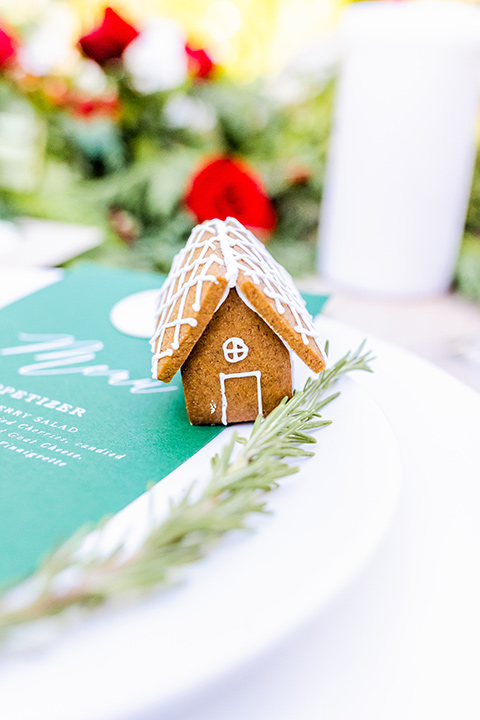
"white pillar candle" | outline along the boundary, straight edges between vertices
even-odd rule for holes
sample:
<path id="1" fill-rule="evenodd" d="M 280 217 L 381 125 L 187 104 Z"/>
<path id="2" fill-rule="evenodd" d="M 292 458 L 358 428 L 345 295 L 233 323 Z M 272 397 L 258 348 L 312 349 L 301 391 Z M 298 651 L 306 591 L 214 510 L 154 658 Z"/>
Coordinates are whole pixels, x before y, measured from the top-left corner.
<path id="1" fill-rule="evenodd" d="M 480 9 L 459 3 L 424 0 L 420 2 L 365 2 L 350 6 L 344 13 L 340 29 L 343 48 L 320 225 L 319 269 L 323 276 L 340 285 L 367 292 L 408 297 L 443 292 L 449 288 L 464 225 L 476 148 L 476 127 L 480 86 Z"/>

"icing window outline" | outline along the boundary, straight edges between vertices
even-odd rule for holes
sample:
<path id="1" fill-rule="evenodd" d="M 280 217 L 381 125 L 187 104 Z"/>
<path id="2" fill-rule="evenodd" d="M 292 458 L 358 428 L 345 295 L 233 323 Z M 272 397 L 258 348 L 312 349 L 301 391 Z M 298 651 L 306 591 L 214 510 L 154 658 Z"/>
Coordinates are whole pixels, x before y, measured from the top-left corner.
<path id="1" fill-rule="evenodd" d="M 242 339 L 238 337 L 232 336 L 223 343 L 222 348 L 224 354 L 225 360 L 230 363 L 235 363 L 239 362 L 247 357 L 249 351 L 248 347 Z"/>

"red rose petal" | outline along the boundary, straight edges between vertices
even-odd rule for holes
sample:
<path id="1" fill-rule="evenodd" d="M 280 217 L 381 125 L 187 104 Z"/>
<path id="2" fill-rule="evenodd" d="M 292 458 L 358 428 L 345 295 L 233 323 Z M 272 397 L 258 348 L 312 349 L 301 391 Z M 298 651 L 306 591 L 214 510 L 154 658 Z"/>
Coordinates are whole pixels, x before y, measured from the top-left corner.
<path id="1" fill-rule="evenodd" d="M 4 65 L 15 56 L 16 48 L 16 44 L 14 38 L 11 36 L 4 30 L 0 28 L 0 68 Z"/>
<path id="2" fill-rule="evenodd" d="M 188 69 L 191 76 L 201 80 L 210 78 L 214 73 L 216 67 L 211 58 L 206 51 L 207 50 L 201 48 L 195 49 L 187 43 L 185 49 L 187 56 Z"/>
<path id="3" fill-rule="evenodd" d="M 95 61 L 101 66 L 111 60 L 120 58 L 126 48 L 139 34 L 138 30 L 133 26 L 128 23 L 110 7 L 106 7 L 103 20 L 99 27 L 94 30 L 90 33 L 80 38 L 79 43 L 84 55 Z"/>

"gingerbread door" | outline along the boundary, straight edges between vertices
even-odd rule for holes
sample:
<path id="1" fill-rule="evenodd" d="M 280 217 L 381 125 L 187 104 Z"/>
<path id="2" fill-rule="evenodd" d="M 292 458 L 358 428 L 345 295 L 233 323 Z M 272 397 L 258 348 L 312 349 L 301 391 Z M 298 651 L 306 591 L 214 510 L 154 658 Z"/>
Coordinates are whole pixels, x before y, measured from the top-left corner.
<path id="1" fill-rule="evenodd" d="M 246 414 L 250 419 L 263 412 L 262 394 L 261 385 L 261 371 L 219 373 L 220 386 L 222 401 L 222 424 L 244 421 Z"/>

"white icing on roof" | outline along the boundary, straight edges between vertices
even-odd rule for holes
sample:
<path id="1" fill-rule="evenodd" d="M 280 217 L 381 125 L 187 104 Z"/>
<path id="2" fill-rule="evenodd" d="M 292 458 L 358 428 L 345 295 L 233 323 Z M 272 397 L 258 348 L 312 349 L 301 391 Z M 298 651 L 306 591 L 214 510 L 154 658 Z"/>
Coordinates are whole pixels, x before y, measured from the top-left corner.
<path id="1" fill-rule="evenodd" d="M 285 313 L 285 307 L 289 307 L 294 319 L 294 330 L 299 334 L 305 345 L 309 345 L 309 338 L 317 338 L 318 336 L 304 302 L 291 277 L 281 265 L 277 263 L 259 240 L 233 217 L 223 221 L 216 219 L 195 227 L 185 246 L 176 256 L 167 279 L 161 289 L 156 311 L 157 329 L 150 342 L 154 356 L 152 360 L 152 375 L 156 379 L 158 361 L 164 357 L 173 355 L 178 348 L 181 328 L 185 323 L 194 327 L 198 324 L 195 318 L 184 317 L 184 309 L 191 289 L 196 288 L 192 311 L 200 312 L 202 289 L 205 282 L 219 283 L 211 269 L 214 264 L 224 268 L 228 287 L 217 307 L 225 300 L 231 288 L 235 287 L 240 271 L 256 285 L 260 285 L 263 294 L 274 301 L 276 311 L 281 315 Z M 175 328 L 169 347 L 162 348 L 167 328 Z M 239 292 L 241 298 L 250 307 L 243 294 Z"/>

